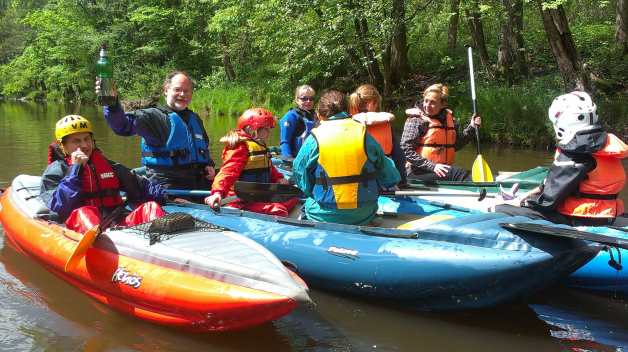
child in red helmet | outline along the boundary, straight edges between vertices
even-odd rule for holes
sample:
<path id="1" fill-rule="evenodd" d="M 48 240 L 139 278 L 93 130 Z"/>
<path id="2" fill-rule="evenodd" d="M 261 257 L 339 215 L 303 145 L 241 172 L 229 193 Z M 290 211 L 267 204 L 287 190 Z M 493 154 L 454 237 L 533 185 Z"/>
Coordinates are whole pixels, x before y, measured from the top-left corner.
<path id="1" fill-rule="evenodd" d="M 233 195 L 233 185 L 238 181 L 288 184 L 288 180 L 273 166 L 267 142 L 271 132 L 270 129 L 275 127 L 275 118 L 269 111 L 259 108 L 247 109 L 240 117 L 238 121 L 238 129 L 231 130 L 220 142 L 227 145 L 222 156 L 223 164 L 212 185 L 212 195 L 205 199 L 205 203 L 213 207 L 218 205 L 224 197 Z M 287 217 L 289 212 L 296 205 L 297 197 L 284 203 L 269 203 L 237 201 L 228 204 L 233 207 L 237 207 L 249 211 L 275 216 Z"/>

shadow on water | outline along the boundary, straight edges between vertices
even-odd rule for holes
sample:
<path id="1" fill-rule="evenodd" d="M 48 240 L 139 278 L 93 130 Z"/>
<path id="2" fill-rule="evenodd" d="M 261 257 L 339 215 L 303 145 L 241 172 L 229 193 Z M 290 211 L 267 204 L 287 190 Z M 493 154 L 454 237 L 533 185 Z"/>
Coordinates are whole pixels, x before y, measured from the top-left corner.
<path id="1" fill-rule="evenodd" d="M 120 313 L 91 298 L 63 280 L 57 277 L 18 251 L 8 239 L 4 243 L 0 239 L 0 297 L 0 335 L 4 336 L 0 341 L 0 350 L 5 351 L 45 350 L 108 351 L 132 350 L 153 351 L 195 351 L 199 350 L 228 351 L 347 351 L 353 350 L 339 330 L 325 321 L 316 311 L 301 306 L 287 316 L 251 329 L 237 331 L 213 333 L 192 333 L 143 322 Z"/>

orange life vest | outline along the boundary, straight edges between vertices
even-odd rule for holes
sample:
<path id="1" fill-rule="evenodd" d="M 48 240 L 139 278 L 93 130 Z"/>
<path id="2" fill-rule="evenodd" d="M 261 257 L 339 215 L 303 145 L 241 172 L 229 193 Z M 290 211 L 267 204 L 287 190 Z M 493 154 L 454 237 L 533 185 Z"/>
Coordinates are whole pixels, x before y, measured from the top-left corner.
<path id="1" fill-rule="evenodd" d="M 588 178 L 582 181 L 579 185 L 578 189 L 563 202 L 556 210 L 561 213 L 570 216 L 581 217 L 604 218 L 614 218 L 623 212 L 624 208 L 622 200 L 618 198 L 618 194 L 623 188 L 626 182 L 626 175 L 620 160 L 628 156 L 628 146 L 617 137 L 609 132 L 608 136 L 606 146 L 599 151 L 592 154 L 597 163 L 596 168 L 587 174 Z"/>
<path id="2" fill-rule="evenodd" d="M 364 113 L 360 113 L 353 115 L 353 119 L 359 122 L 366 124 L 368 133 L 379 143 L 387 156 L 388 156 L 392 153 L 393 145 L 391 125 L 390 121 L 394 120 L 395 116 L 393 114 L 386 112 L 368 112 Z"/>
<path id="3" fill-rule="evenodd" d="M 452 165 L 455 159 L 455 151 L 453 147 L 456 139 L 456 132 L 453 121 L 452 111 L 447 109 L 446 125 L 442 125 L 437 119 L 432 119 L 422 113 L 418 116 L 429 124 L 427 133 L 421 138 L 416 152 L 423 157 L 437 163 Z"/>

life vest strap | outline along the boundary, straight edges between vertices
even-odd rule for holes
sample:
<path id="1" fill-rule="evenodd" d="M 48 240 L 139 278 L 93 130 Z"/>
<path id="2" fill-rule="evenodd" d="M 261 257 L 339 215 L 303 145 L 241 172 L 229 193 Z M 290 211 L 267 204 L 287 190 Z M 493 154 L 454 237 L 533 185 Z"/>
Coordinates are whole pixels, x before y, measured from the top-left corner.
<path id="1" fill-rule="evenodd" d="M 616 200 L 618 197 L 618 193 L 614 194 L 597 194 L 581 192 L 577 189 L 571 194 L 577 199 L 586 198 L 586 199 L 603 200 Z"/>
<path id="2" fill-rule="evenodd" d="M 441 125 L 439 126 L 429 126 L 428 129 L 440 129 L 451 130 L 455 130 L 455 127 L 451 126 L 452 127 L 448 126 Z"/>
<path id="3" fill-rule="evenodd" d="M 85 201 L 93 199 L 109 197 L 119 197 L 120 189 L 118 188 L 113 189 L 109 188 L 106 189 L 88 192 L 83 193 L 82 198 L 83 201 Z"/>
<path id="4" fill-rule="evenodd" d="M 241 171 L 241 174 L 252 174 L 256 175 L 271 171 L 269 167 L 265 167 L 263 168 L 259 168 L 245 169 Z"/>
<path id="5" fill-rule="evenodd" d="M 183 148 L 181 149 L 170 151 L 156 151 L 152 152 L 146 151 L 142 151 L 142 157 L 155 157 L 153 158 L 162 157 L 167 157 L 176 158 L 180 156 L 184 156 L 189 154 L 189 150 L 187 148 Z"/>
<path id="6" fill-rule="evenodd" d="M 363 169 L 361 174 L 357 175 L 334 177 L 326 177 L 324 172 L 321 172 L 319 177 L 316 178 L 316 184 L 322 186 L 326 191 L 328 188 L 328 186 L 342 184 L 358 183 L 361 182 L 363 183 L 364 187 L 367 187 L 369 181 L 376 180 L 374 171 L 369 173 L 367 169 Z"/>

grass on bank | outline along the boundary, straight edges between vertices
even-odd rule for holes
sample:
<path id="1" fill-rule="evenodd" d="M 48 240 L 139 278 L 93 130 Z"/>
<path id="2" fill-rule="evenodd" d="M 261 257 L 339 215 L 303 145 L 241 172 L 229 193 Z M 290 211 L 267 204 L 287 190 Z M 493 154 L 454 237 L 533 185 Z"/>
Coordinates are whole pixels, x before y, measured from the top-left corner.
<path id="1" fill-rule="evenodd" d="M 479 133 L 482 140 L 498 144 L 517 145 L 540 148 L 551 148 L 556 142 L 553 129 L 547 115 L 549 107 L 556 96 L 566 93 L 549 77 L 542 80 L 529 80 L 514 88 L 501 85 L 494 85 L 487 87 L 477 86 L 476 96 L 479 115 L 483 117 L 483 123 Z M 295 105 L 291 92 L 265 92 L 262 88 L 248 87 L 238 83 L 223 83 L 211 87 L 198 89 L 195 93 L 191 109 L 221 116 L 239 116 L 244 110 L 254 107 L 265 108 L 279 118 Z M 616 96 L 609 99 L 593 99 L 597 103 L 600 120 L 609 132 L 613 132 L 625 140 L 628 139 L 628 101 L 625 96 Z M 465 82 L 450 86 L 450 97 L 447 107 L 453 111 L 460 124 L 461 128 L 467 125 L 473 113 L 471 94 Z M 402 130 L 406 119 L 405 110 L 408 106 L 400 106 L 392 110 L 396 117 L 392 124 L 396 130 Z"/>

